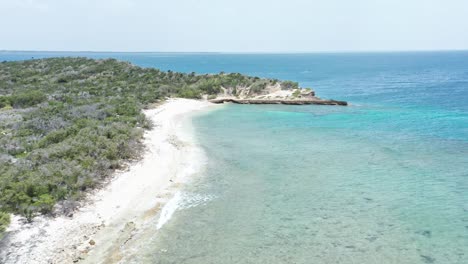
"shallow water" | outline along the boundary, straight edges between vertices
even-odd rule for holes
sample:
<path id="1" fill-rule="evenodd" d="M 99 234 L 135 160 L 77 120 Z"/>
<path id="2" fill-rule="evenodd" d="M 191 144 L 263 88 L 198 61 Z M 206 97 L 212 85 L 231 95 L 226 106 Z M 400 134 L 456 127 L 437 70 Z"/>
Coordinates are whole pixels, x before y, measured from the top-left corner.
<path id="1" fill-rule="evenodd" d="M 215 197 L 202 205 L 180 210 L 156 235 L 151 243 L 145 245 L 134 260 L 159 263 L 468 263 L 468 223 L 467 192 L 468 184 L 466 170 L 468 149 L 466 142 L 411 136 L 407 133 L 373 129 L 359 129 L 347 124 L 370 118 L 364 109 L 315 106 L 300 107 L 286 106 L 245 106 L 233 105 L 199 117 L 195 121 L 201 143 L 209 158 L 209 164 L 204 174 L 184 190 L 189 196 L 210 196 Z"/>
<path id="2" fill-rule="evenodd" d="M 208 158 L 208 164 L 177 196 L 178 208 L 162 227 L 156 219 L 139 239 L 126 260 L 135 263 L 420 263 L 468 263 L 468 52 L 416 53 L 298 54 L 285 55 L 257 54 L 113 54 L 90 54 L 95 57 L 114 57 L 129 60 L 143 66 L 190 72 L 239 72 L 268 77 L 292 79 L 315 89 L 320 96 L 351 101 L 350 107 L 320 106 L 277 106 L 231 105 L 197 116 L 193 121 L 197 138 Z M 28 58 L 29 53 L 9 55 L 0 52 L 0 60 Z"/>

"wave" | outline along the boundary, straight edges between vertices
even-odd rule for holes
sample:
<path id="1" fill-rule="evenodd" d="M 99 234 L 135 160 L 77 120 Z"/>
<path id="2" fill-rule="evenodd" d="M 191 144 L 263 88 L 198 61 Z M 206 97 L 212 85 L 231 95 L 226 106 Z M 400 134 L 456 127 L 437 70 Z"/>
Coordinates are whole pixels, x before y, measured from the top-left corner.
<path id="1" fill-rule="evenodd" d="M 179 191 L 174 194 L 173 198 L 168 201 L 163 208 L 156 226 L 157 231 L 164 226 L 172 217 L 174 213 L 178 210 L 186 209 L 205 204 L 209 201 L 215 198 L 213 195 L 206 195 L 190 193 L 184 193 Z"/>

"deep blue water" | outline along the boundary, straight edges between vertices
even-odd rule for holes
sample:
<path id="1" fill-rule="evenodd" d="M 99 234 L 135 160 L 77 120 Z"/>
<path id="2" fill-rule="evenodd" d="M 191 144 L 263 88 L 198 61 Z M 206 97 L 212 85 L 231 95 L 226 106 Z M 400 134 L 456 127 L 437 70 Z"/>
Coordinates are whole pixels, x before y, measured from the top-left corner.
<path id="1" fill-rule="evenodd" d="M 151 240 L 142 242 L 137 254 L 128 259 L 138 263 L 425 263 L 468 263 L 468 52 L 366 53 L 318 54 L 188 54 L 166 53 L 21 53 L 0 52 L 0 61 L 57 56 L 84 56 L 96 58 L 114 57 L 146 67 L 154 67 L 166 70 L 203 73 L 230 72 L 298 81 L 303 87 L 312 87 L 320 97 L 346 100 L 352 104 L 348 107 L 322 106 L 249 106 L 231 105 L 196 117 L 193 121 L 197 136 L 210 161 L 200 177 L 185 188 L 186 204 L 198 197 L 210 197 L 209 201 L 179 210 L 163 228 L 150 234 Z"/>

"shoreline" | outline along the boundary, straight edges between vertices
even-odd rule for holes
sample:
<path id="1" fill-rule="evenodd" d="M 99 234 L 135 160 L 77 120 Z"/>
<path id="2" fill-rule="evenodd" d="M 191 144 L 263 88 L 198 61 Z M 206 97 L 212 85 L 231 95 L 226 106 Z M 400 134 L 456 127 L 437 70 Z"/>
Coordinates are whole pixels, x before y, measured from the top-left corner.
<path id="1" fill-rule="evenodd" d="M 215 106 L 210 102 L 185 99 L 169 99 L 161 105 L 149 110 L 144 110 L 145 115 L 154 122 L 154 129 L 145 132 L 144 140 L 145 152 L 141 160 L 129 166 L 126 171 L 117 171 L 105 186 L 88 194 L 82 206 L 74 212 L 72 217 L 61 216 L 53 217 L 38 216 L 30 223 L 26 223 L 20 218 L 15 216 L 6 236 L 0 244 L 0 263 L 75 263 L 79 262 L 102 263 L 114 263 L 121 259 L 119 248 L 131 239 L 145 223 L 157 216 L 163 207 L 190 176 L 200 170 L 204 163 L 204 153 L 196 144 L 191 126 L 188 122 L 194 113 Z"/>

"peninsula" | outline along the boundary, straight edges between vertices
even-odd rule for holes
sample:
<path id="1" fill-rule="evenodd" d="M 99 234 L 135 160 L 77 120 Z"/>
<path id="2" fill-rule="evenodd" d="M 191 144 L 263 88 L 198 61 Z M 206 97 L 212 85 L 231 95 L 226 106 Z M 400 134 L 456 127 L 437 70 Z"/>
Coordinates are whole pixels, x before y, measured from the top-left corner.
<path id="1" fill-rule="evenodd" d="M 311 89 L 301 89 L 297 82 L 247 76 L 237 73 L 204 74 L 180 73 L 140 67 L 112 59 L 98 60 L 83 58 L 52 58 L 46 59 L 0 63 L 0 238 L 0 263 L 49 262 L 71 263 L 85 259 L 93 248 L 93 259 L 115 259 L 114 250 L 130 239 L 133 232 L 148 217 L 154 217 L 186 175 L 200 164 L 200 152 L 190 135 L 180 128 L 183 119 L 195 111 L 226 102 L 245 104 L 309 104 L 346 105 L 346 102 L 319 99 Z"/>
<path id="2" fill-rule="evenodd" d="M 96 187 L 115 170 L 121 168 L 123 161 L 138 158 L 144 146 L 141 142 L 145 130 L 151 129 L 152 123 L 141 111 L 170 97 L 204 99 L 214 103 L 229 102 L 243 104 L 305 104 L 348 105 L 344 102 L 317 98 L 313 89 L 300 89 L 297 82 L 246 76 L 238 73 L 205 74 L 166 72 L 150 68 L 143 68 L 113 59 L 97 60 L 82 58 L 51 58 L 47 59 L 0 63 L 0 176 L 0 231 L 6 228 L 10 213 L 19 214 L 30 220 L 39 214 L 61 213 L 68 214 L 75 208 L 83 192 Z"/>
<path id="3" fill-rule="evenodd" d="M 216 104 L 229 102 L 239 104 L 274 104 L 297 105 L 305 105 L 309 104 L 322 105 L 335 105 L 346 106 L 348 102 L 342 101 L 322 99 L 316 96 L 314 91 L 309 88 L 299 88 L 297 83 L 286 81 L 281 83 L 265 83 L 261 89 L 254 89 L 250 87 L 221 88 L 221 92 L 217 94 L 216 98 L 209 100 L 211 102 Z"/>

